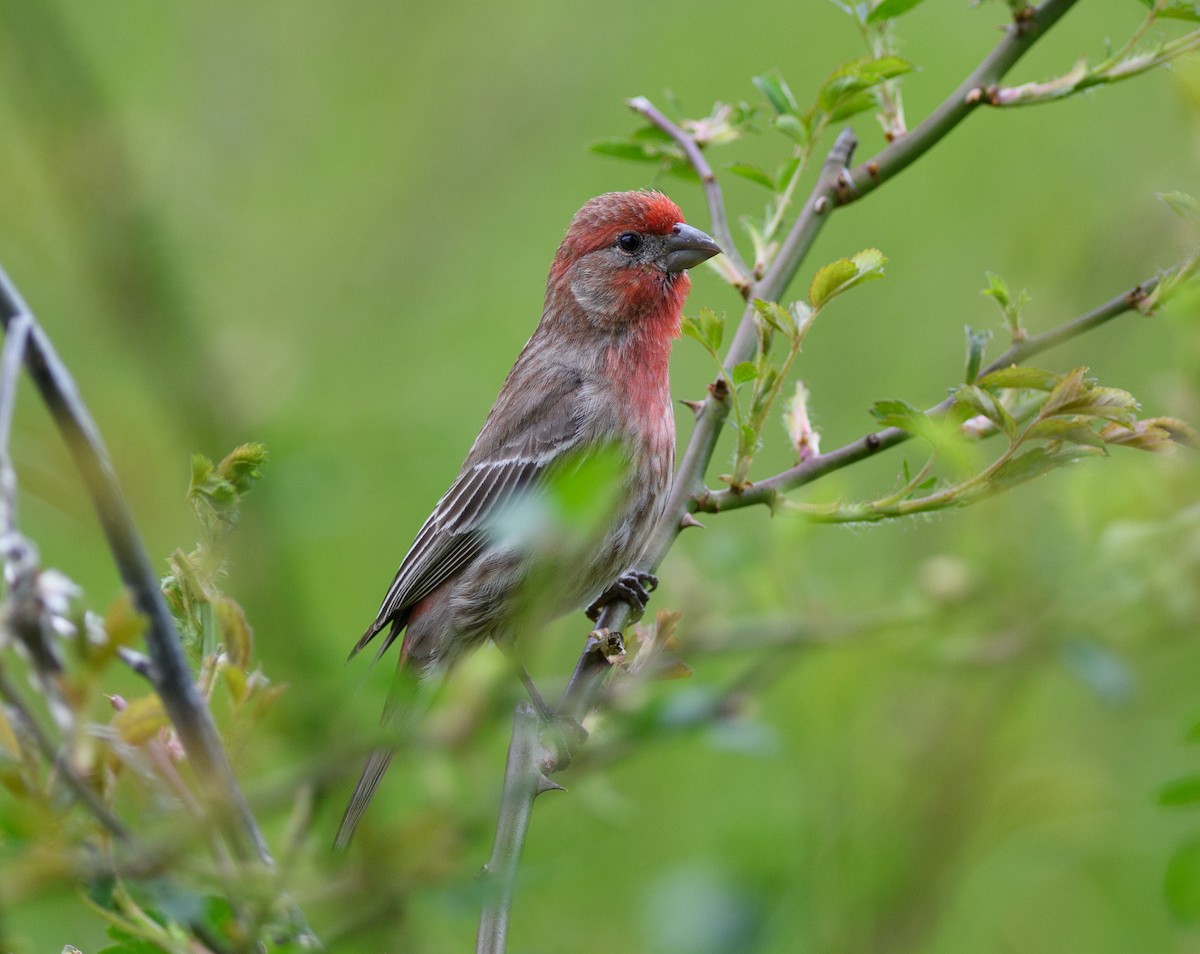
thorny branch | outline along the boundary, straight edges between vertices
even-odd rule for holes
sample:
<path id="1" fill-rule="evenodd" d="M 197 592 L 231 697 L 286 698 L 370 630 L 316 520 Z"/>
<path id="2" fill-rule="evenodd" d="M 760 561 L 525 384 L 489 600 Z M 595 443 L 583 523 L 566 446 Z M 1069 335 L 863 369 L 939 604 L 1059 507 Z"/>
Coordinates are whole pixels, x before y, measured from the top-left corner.
<path id="1" fill-rule="evenodd" d="M 732 488 L 716 491 L 705 489 L 692 499 L 695 510 L 711 514 L 757 504 L 773 507 L 786 491 L 808 484 L 827 474 L 901 443 L 914 435 L 899 428 L 889 427 L 866 435 L 851 443 L 808 459 L 792 468 L 736 491 Z M 1020 363 L 1032 356 L 1087 332 L 1121 315 L 1137 310 L 1162 280 L 1156 276 L 1078 317 L 1014 344 L 980 372 L 980 377 L 998 369 Z M 953 403 L 953 398 L 948 398 L 926 412 L 931 415 L 945 413 Z"/>
<path id="2" fill-rule="evenodd" d="M 930 150 L 984 100 L 983 91 L 998 84 L 1011 67 L 1075 4 L 1076 0 L 1046 0 L 1041 6 L 1028 8 L 1008 26 L 1003 39 L 959 87 L 918 126 L 854 169 L 849 164 L 858 140 L 848 128 L 835 140 L 806 202 L 763 277 L 741 291 L 745 299 L 779 300 L 789 285 L 831 212 L 868 194 Z M 517 713 L 491 862 L 483 871 L 489 893 L 477 934 L 477 952 L 499 954 L 505 950 L 514 875 L 536 795 L 554 786 L 545 775 L 566 765 L 558 747 L 543 740 L 531 751 L 517 739 L 528 730 Z M 697 494 L 705 493 L 704 477 L 730 406 L 728 387 L 720 380 L 711 385 L 709 396 L 696 408 L 697 422 L 677 470 L 664 514 L 636 567 L 649 573 L 656 569 L 683 528 L 697 523 L 691 515 Z M 605 608 L 582 654 L 558 710 L 565 720 L 577 723 L 593 706 L 609 669 L 623 652 L 618 633 L 630 617 L 632 607 L 616 600 Z M 640 96 L 628 104 L 678 143 L 702 181 L 716 238 L 743 276 L 749 273 L 733 245 L 721 192 L 713 173 L 695 141 Z M 725 357 L 726 371 L 750 357 L 756 344 L 753 304 L 746 307 Z M 502 871 L 492 867 L 503 860 Z"/>

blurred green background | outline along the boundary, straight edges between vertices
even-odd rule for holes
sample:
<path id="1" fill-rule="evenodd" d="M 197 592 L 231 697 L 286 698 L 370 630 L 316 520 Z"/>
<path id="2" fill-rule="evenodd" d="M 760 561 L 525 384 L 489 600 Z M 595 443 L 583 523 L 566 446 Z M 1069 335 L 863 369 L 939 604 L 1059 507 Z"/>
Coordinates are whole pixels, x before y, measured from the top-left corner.
<path id="1" fill-rule="evenodd" d="M 343 663 L 420 523 L 451 478 L 539 313 L 545 272 L 572 213 L 594 193 L 661 186 L 701 228 L 708 222 L 698 186 L 585 152 L 586 143 L 636 126 L 622 100 L 670 89 L 695 116 L 717 99 L 759 101 L 749 77 L 778 66 L 804 104 L 833 67 L 863 52 L 853 24 L 828 3 L 553 4 L 99 3 L 1 0 L 0 30 L 0 258 L 55 341 L 101 426 L 152 554 L 162 557 L 196 539 L 183 495 L 192 451 L 218 457 L 243 440 L 264 441 L 273 457 L 239 530 L 229 588 L 248 610 L 264 672 L 289 688 L 264 724 L 233 753 L 276 838 L 298 769 L 332 759 L 374 729 L 387 673 Z M 564 775 L 571 792 L 538 801 L 511 931 L 513 950 L 551 952 L 1200 951 L 1200 932 L 1173 918 L 1163 893 L 1168 860 L 1200 832 L 1200 813 L 1158 807 L 1157 790 L 1200 766 L 1184 735 L 1200 714 L 1200 470 L 1190 454 L 1161 458 L 1119 451 L 961 513 L 853 532 L 746 512 L 711 518 L 671 552 L 651 607 L 682 610 L 681 637 L 875 614 L 896 622 L 821 648 L 694 657 L 692 680 L 656 686 L 649 704 L 667 730 L 633 742 L 621 759 Z M 1183 256 L 1195 238 L 1153 193 L 1199 190 L 1195 63 L 1045 107 L 976 114 L 928 157 L 824 229 L 800 281 L 823 262 L 876 245 L 890 258 L 887 277 L 841 300 L 812 332 L 799 364 L 827 450 L 871 430 L 870 403 L 889 396 L 932 405 L 961 377 L 963 324 L 1003 329 L 980 289 L 989 269 L 1033 294 L 1026 321 L 1036 331 L 1081 313 Z M 291 873 L 314 927 L 339 951 L 463 951 L 475 934 L 474 874 L 488 853 L 515 686 L 482 731 L 454 751 L 398 765 L 348 859 L 326 851 L 354 769 L 317 799 L 316 830 Z M 103 608 L 118 591 L 94 518 L 35 394 L 23 387 L 15 440 L 24 531 Z M 1133 390 L 1147 412 L 1200 420 L 1200 331 L 1195 313 L 1123 318 L 1038 360 L 1057 370 L 1088 364 L 1104 383 Z M 937 0 L 900 20 L 901 53 L 920 67 L 903 85 L 911 125 L 938 103 L 998 40 L 1004 6 Z M 1130 35 L 1145 11 L 1135 0 L 1081 2 L 1009 79 L 1044 79 Z M 104 946 L 103 926 L 63 886 L 4 911 L 7 929 L 28 953 Z M 811 487 L 809 500 L 880 494 L 917 450 L 908 446 Z M 572 666 L 586 628 L 579 616 L 527 649 L 535 674 L 553 685 Z M 719 723 L 689 729 L 687 713 L 759 660 L 770 674 Z M 700 348 L 682 341 L 672 364 L 676 396 L 700 397 L 712 370 Z M 710 273 L 697 274 L 689 306 L 739 314 L 737 297 Z M 783 141 L 766 133 L 713 155 L 775 164 Z M 760 210 L 757 187 L 734 179 L 725 184 L 733 215 Z M 757 464 L 761 476 L 788 464 L 782 430 Z M 856 120 L 862 159 L 883 144 L 867 114 Z"/>

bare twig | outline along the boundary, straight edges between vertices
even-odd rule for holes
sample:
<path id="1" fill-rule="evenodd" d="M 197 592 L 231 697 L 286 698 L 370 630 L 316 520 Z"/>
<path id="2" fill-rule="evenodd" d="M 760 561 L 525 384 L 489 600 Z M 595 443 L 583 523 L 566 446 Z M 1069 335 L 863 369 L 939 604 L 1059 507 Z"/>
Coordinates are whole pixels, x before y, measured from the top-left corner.
<path id="1" fill-rule="evenodd" d="M 694 497 L 692 502 L 697 511 L 713 513 L 759 504 L 775 506 L 786 491 L 810 483 L 827 474 L 906 441 L 913 435 L 899 428 L 890 427 L 866 435 L 851 443 L 804 461 L 792 468 L 754 483 L 739 491 L 731 489 L 716 491 L 706 489 Z M 979 376 L 1023 361 L 1032 356 L 1085 333 L 1117 317 L 1137 309 L 1162 279 L 1156 276 L 1086 313 L 1037 335 L 1014 344 L 980 372 Z M 925 412 L 932 415 L 943 413 L 954 403 L 951 397 Z"/>
<path id="2" fill-rule="evenodd" d="M 736 271 L 740 279 L 738 290 L 745 298 L 749 293 L 751 282 L 750 271 L 741 257 L 730 230 L 721 188 L 715 175 L 694 138 L 680 128 L 656 108 L 647 98 L 638 96 L 626 101 L 630 107 L 672 138 L 683 150 L 690 164 L 700 178 L 706 196 L 714 238 Z"/>

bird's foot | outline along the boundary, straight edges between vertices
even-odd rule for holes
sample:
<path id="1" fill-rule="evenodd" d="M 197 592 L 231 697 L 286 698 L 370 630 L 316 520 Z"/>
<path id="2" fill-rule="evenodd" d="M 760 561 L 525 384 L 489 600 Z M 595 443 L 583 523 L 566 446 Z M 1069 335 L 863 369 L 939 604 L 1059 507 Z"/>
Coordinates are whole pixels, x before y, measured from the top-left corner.
<path id="1" fill-rule="evenodd" d="M 586 611 L 588 618 L 594 622 L 598 620 L 601 613 L 608 604 L 620 600 L 628 603 L 633 610 L 635 619 L 644 613 L 650 594 L 658 585 L 658 579 L 653 573 L 631 568 L 621 575 Z"/>

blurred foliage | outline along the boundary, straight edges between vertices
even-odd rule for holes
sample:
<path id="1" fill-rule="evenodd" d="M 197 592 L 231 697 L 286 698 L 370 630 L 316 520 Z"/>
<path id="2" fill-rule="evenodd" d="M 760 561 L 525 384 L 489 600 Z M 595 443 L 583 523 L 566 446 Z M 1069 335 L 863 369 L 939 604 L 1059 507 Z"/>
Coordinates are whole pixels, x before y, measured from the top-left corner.
<path id="1" fill-rule="evenodd" d="M 462 951 L 475 933 L 478 866 L 488 854 L 515 682 L 495 652 L 483 651 L 456 672 L 412 747 L 400 755 L 350 855 L 326 849 L 387 689 L 388 667 L 341 666 L 413 534 L 454 472 L 539 310 L 543 275 L 571 212 L 602 190 L 661 186 L 702 226 L 704 198 L 660 136 L 629 136 L 623 98 L 668 88 L 730 163 L 718 171 L 759 265 L 808 186 L 830 130 L 852 116 L 865 157 L 934 107 L 993 46 L 1006 6 L 893 2 L 873 7 L 786 3 L 570 6 L 531 2 L 487 8 L 169 5 L 0 1 L 1 257 L 71 367 L 104 432 L 151 551 L 161 555 L 201 654 L 236 646 L 237 670 L 272 698 L 247 724 L 228 668 L 202 668 L 240 773 L 294 894 L 332 951 Z M 1200 471 L 1192 454 L 1134 455 L 1117 450 L 961 511 L 853 533 L 755 510 L 706 518 L 709 530 L 685 534 L 662 569 L 652 609 L 681 611 L 641 631 L 672 680 L 622 682 L 560 794 L 538 800 L 514 915 L 512 949 L 536 951 L 1193 951 L 1200 870 L 1194 791 L 1200 662 Z M 752 448 L 756 474 L 788 468 L 818 428 L 828 448 L 872 430 L 881 398 L 926 408 L 962 381 L 962 325 L 1034 334 L 1083 312 L 1190 253 L 1195 236 L 1153 196 L 1200 193 L 1200 68 L 1187 57 L 1123 83 L 1105 37 L 1135 37 L 1147 11 L 1137 0 L 1096 0 L 1071 12 L 1010 77 L 1024 98 L 1095 88 L 1033 109 L 979 112 L 920 163 L 824 229 L 810 260 L 824 265 L 868 246 L 888 251 L 888 276 L 839 299 L 793 358 L 808 395 L 789 408 L 793 437 Z M 22 390 L 14 436 L 22 531 L 107 614 L 101 628 L 66 581 L 49 577 L 51 603 L 76 639 L 64 653 L 70 692 L 86 687 L 88 720 L 116 723 L 107 695 L 138 703 L 145 684 L 110 661 L 139 635 L 64 451 L 30 391 Z M 61 861 L 88 825 L 44 766 L 25 758 L 8 710 L 0 807 L 0 928 L 11 951 L 148 949 L 111 936 Z M 1182 293 L 1153 316 L 1130 315 L 1056 350 L 1041 367 L 1081 368 L 1142 402 L 1138 418 L 1200 420 L 1200 306 Z M 189 884 L 92 885 L 92 902 L 151 934 L 164 911 L 230 924 L 216 894 L 233 889 L 254 907 L 278 886 L 233 882 L 196 861 Z M 190 453 L 264 442 L 273 461 L 228 538 L 219 503 L 253 471 L 192 466 L 193 501 L 210 507 L 200 543 L 179 494 Z M 794 495 L 812 507 L 874 499 L 881 484 L 909 485 L 926 458 L 915 441 Z M 198 860 L 200 830 L 181 831 L 161 785 L 117 787 L 116 806 L 139 834 Z M 534 677 L 553 689 L 575 661 L 587 625 L 580 616 L 521 646 Z M 672 359 L 675 394 L 696 396 L 713 377 L 712 360 L 689 340 Z M 735 313 L 741 301 L 714 273 L 697 275 L 688 313 Z M 975 381 L 969 400 L 1003 431 L 1010 383 Z M 1149 29 L 1124 56 L 1161 55 L 1189 24 Z M 582 145 L 639 142 L 649 164 L 589 157 Z M 160 722 L 127 716 L 129 751 L 162 743 Z M 734 469 L 749 448 L 731 428 L 712 470 Z M 103 749 L 79 731 L 67 752 L 85 771 Z M 86 673 L 104 656 L 104 687 Z"/>

